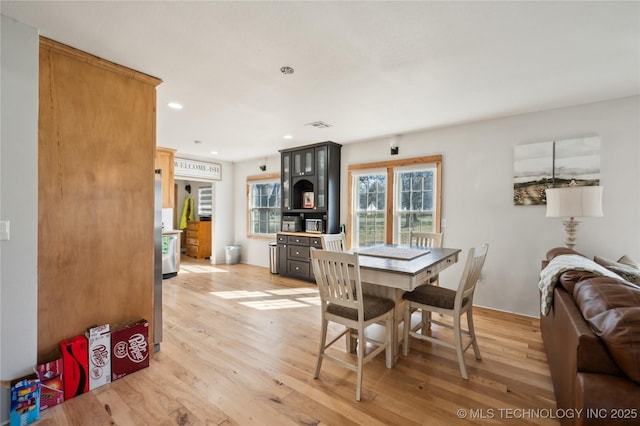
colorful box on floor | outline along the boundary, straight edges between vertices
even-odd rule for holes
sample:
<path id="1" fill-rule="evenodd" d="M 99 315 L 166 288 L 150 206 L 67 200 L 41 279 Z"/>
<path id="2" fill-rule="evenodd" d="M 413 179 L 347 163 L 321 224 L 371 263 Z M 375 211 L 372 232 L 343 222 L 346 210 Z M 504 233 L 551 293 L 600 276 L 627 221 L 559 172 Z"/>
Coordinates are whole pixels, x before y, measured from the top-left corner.
<path id="1" fill-rule="evenodd" d="M 35 374 L 34 374 L 17 379 L 11 382 L 11 399 L 10 422 L 10 426 L 22 426 L 27 425 L 39 420 L 40 404 L 40 391 L 39 380 Z"/>
<path id="2" fill-rule="evenodd" d="M 128 374 L 149 366 L 149 357 L 148 322 L 143 319 L 120 327 L 112 332 L 111 336 L 112 354 L 112 380 L 116 380 Z"/>
<path id="3" fill-rule="evenodd" d="M 36 366 L 36 372 L 40 381 L 40 409 L 41 411 L 58 404 L 64 401 L 64 391 L 62 378 L 63 370 L 63 363 L 62 356 L 52 361 L 40 364 Z"/>
<path id="4" fill-rule="evenodd" d="M 64 375 L 63 373 L 64 395 L 65 401 L 89 391 L 88 368 L 88 346 L 86 337 L 82 335 L 60 342 L 60 349 L 62 353 Z"/>
<path id="5" fill-rule="evenodd" d="M 88 329 L 85 335 L 88 340 L 89 376 L 89 391 L 111 382 L 111 335 L 108 323 L 107 324 Z"/>

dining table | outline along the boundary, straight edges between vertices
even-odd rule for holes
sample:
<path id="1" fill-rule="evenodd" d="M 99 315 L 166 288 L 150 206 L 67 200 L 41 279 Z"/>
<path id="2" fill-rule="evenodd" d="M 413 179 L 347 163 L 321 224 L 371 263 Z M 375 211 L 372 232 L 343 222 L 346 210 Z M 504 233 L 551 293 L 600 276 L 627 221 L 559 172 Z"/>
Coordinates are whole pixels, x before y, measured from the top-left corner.
<path id="1" fill-rule="evenodd" d="M 421 248 L 387 244 L 354 249 L 349 251 L 359 254 L 360 275 L 364 293 L 387 298 L 395 301 L 394 320 L 394 327 L 392 331 L 392 340 L 394 344 L 394 364 L 399 354 L 398 348 L 402 334 L 399 329 L 404 321 L 404 301 L 402 297 L 404 292 L 413 290 L 422 285 L 427 285 L 444 270 L 457 262 L 461 250 L 453 248 Z M 355 343 L 349 338 L 347 344 L 347 350 L 351 351 L 355 350 Z"/>

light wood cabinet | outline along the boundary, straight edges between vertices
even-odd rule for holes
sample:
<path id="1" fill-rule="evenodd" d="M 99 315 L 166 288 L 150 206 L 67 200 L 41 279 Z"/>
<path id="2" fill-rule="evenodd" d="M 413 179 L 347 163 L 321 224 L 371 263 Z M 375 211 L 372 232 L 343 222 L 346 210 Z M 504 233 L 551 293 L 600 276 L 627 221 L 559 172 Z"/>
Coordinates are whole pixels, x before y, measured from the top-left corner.
<path id="1" fill-rule="evenodd" d="M 174 170 L 174 155 L 177 150 L 166 148 L 156 147 L 155 164 L 156 169 L 162 170 L 162 208 L 174 208 L 175 199 Z"/>
<path id="2" fill-rule="evenodd" d="M 211 256 L 211 221 L 187 221 L 186 238 L 186 254 L 191 257 L 194 257 L 199 259 L 206 258 Z"/>
<path id="3" fill-rule="evenodd" d="M 143 318 L 149 321 L 149 339 L 153 342 L 154 260 L 154 162 L 156 119 L 156 87 L 161 80 L 41 37 L 39 55 L 38 204 L 38 357 L 46 356 L 56 350 L 60 341 L 83 333 L 87 327 L 98 324 L 119 324 Z"/>

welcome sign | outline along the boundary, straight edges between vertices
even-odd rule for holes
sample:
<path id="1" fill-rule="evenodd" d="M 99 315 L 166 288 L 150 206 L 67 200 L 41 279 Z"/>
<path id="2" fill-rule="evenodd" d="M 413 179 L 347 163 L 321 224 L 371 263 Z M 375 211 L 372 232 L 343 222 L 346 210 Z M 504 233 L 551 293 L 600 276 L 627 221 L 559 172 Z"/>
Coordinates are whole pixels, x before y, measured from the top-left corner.
<path id="1" fill-rule="evenodd" d="M 196 178 L 212 180 L 221 180 L 221 165 L 217 163 L 212 163 L 180 158 L 174 158 L 174 173 L 175 177 L 179 177 Z"/>

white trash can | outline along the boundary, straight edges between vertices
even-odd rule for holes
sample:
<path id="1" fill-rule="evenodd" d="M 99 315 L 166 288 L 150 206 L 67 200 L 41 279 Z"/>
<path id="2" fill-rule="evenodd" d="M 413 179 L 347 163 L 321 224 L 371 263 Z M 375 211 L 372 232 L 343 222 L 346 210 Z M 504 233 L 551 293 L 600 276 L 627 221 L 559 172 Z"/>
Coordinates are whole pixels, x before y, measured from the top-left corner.
<path id="1" fill-rule="evenodd" d="M 237 245 L 230 245 L 225 247 L 225 252 L 226 264 L 236 264 L 239 262 L 240 258 L 240 250 L 241 246 Z"/>

